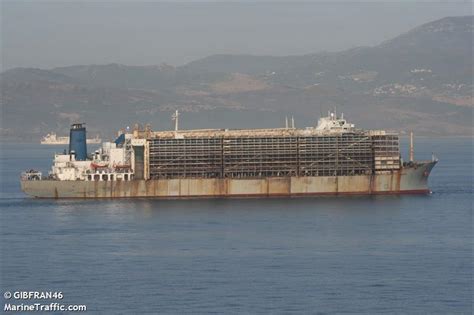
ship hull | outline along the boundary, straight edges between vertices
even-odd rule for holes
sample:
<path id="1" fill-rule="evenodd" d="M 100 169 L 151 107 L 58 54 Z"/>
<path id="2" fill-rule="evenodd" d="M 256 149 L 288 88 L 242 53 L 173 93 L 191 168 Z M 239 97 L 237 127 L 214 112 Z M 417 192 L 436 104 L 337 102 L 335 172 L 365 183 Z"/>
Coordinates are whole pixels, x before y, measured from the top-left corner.
<path id="1" fill-rule="evenodd" d="M 350 176 L 289 177 L 273 177 L 253 179 L 208 178 L 196 179 L 170 179 L 119 181 L 59 181 L 55 180 L 21 181 L 22 190 L 29 195 L 38 198 L 158 198 L 170 199 L 193 198 L 224 198 L 253 197 L 257 198 L 274 197 L 295 197 L 321 195 L 362 195 L 385 194 L 425 194 L 430 192 L 428 188 L 428 177 L 436 162 L 427 162 L 395 171 L 385 174 Z"/>

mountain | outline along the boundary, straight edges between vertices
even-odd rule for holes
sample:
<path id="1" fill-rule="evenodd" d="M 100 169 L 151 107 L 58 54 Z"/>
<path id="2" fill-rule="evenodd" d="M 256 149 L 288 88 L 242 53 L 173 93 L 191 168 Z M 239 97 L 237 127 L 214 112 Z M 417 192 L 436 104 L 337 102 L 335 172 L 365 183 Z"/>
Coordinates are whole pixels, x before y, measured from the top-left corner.
<path id="1" fill-rule="evenodd" d="M 339 52 L 324 52 L 299 56 L 214 55 L 177 67 L 164 64 L 155 66 L 129 66 L 117 64 L 99 65 L 81 65 L 49 69 L 16 68 L 1 73 L 1 98 L 3 119 L 1 129 L 2 137 L 10 139 L 37 140 L 41 135 L 50 131 L 65 133 L 70 123 L 79 120 L 87 122 L 91 132 L 108 135 L 118 128 L 136 123 L 151 123 L 156 130 L 170 128 L 169 114 L 176 109 L 191 113 L 182 115 L 182 126 L 189 128 L 210 128 L 269 127 L 279 125 L 286 115 L 294 115 L 300 125 L 313 125 L 320 113 L 335 106 L 360 127 L 394 129 L 401 131 L 414 130 L 420 135 L 472 135 L 473 83 L 473 50 L 472 35 L 474 16 L 446 17 L 423 25 L 374 47 L 361 47 Z"/>

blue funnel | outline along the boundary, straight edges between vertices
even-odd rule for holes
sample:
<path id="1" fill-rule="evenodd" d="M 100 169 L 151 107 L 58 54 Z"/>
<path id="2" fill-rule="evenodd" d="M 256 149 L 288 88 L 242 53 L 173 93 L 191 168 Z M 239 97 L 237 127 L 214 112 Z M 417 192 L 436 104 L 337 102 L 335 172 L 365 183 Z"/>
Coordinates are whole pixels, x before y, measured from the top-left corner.
<path id="1" fill-rule="evenodd" d="M 87 159 L 87 155 L 86 132 L 86 128 L 80 123 L 76 124 L 72 124 L 70 129 L 69 150 L 70 154 L 73 150 L 75 153 L 75 159 L 79 161 L 83 161 Z"/>

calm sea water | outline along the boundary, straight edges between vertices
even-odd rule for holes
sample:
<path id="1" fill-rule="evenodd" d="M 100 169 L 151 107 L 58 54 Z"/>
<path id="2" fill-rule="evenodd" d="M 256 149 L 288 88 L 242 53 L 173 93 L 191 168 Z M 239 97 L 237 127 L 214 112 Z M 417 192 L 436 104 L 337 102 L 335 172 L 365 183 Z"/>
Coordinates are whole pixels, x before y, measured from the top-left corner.
<path id="1" fill-rule="evenodd" d="M 170 313 L 367 313 L 472 314 L 472 214 L 473 172 L 472 139 L 417 139 L 416 154 L 418 158 L 430 159 L 433 150 L 441 160 L 432 173 L 430 184 L 433 194 L 422 196 L 332 197 L 295 199 L 166 201 L 140 199 L 134 200 L 34 200 L 23 195 L 19 189 L 18 176 L 21 170 L 33 167 L 48 170 L 54 148 L 20 144 L 3 144 L 1 162 L 0 224 L 1 231 L 0 286 L 2 291 L 63 291 L 65 304 L 86 304 L 90 313 Z"/>

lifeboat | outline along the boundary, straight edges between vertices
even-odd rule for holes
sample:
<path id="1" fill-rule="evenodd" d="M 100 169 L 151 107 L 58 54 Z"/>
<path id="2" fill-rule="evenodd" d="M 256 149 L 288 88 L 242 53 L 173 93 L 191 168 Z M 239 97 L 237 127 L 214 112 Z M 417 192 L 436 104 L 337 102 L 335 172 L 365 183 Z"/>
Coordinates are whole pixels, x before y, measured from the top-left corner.
<path id="1" fill-rule="evenodd" d="M 90 166 L 91 166 L 92 169 L 97 169 L 106 168 L 108 167 L 108 163 L 97 163 L 91 162 Z"/>

